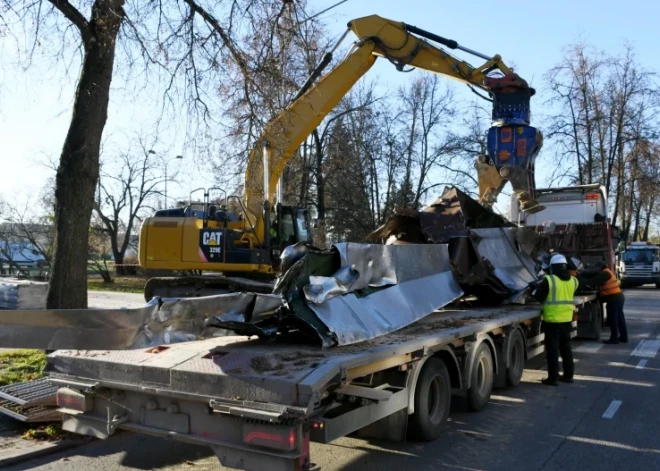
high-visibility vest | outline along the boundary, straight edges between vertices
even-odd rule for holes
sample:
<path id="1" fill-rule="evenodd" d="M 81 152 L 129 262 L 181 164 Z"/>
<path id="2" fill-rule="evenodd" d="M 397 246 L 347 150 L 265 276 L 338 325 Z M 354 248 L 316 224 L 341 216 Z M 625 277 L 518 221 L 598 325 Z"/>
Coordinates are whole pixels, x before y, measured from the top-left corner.
<path id="1" fill-rule="evenodd" d="M 621 293 L 621 289 L 615 275 L 610 269 L 606 268 L 607 269 L 602 270 L 610 275 L 609 279 L 604 284 L 600 286 L 599 291 L 600 296 L 606 296 Z"/>
<path id="2" fill-rule="evenodd" d="M 570 280 L 565 281 L 554 275 L 545 275 L 549 286 L 549 291 L 546 299 L 543 304 L 543 321 L 551 323 L 557 323 L 570 322 L 573 320 L 574 306 L 574 294 L 578 286 L 578 280 L 572 276 Z"/>

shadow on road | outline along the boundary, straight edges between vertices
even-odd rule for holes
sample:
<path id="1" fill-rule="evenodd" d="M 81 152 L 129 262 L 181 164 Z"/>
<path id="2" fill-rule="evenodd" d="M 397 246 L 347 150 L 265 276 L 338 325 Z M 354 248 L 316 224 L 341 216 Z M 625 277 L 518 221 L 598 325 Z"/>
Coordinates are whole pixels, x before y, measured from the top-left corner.
<path id="1" fill-rule="evenodd" d="M 91 459 L 97 459 L 109 457 L 113 455 L 119 455 L 117 461 L 121 468 L 141 470 L 156 470 L 181 465 L 214 456 L 210 448 L 203 446 L 197 446 L 184 443 L 121 432 L 117 435 L 106 440 L 95 442 L 89 445 L 72 449 L 64 452 L 4 468 L 8 471 L 24 471 L 36 468 L 47 470 L 58 470 L 63 468 L 66 463 L 66 469 L 81 471 L 93 471 L 87 466 Z"/>

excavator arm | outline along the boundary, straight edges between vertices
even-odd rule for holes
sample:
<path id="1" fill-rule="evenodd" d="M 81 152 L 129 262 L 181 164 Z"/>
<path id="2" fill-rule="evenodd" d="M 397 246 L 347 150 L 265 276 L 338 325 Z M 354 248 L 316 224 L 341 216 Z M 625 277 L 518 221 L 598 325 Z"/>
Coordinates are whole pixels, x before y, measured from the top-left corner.
<path id="1" fill-rule="evenodd" d="M 503 63 L 499 55 L 490 57 L 462 47 L 455 42 L 414 27 L 374 15 L 349 21 L 347 33 L 352 30 L 358 38 L 352 50 L 343 61 L 313 85 L 314 81 L 331 61 L 334 50 L 326 55 L 291 105 L 266 126 L 258 143 L 250 154 L 245 175 L 245 195 L 248 218 L 256 227 L 256 234 L 264 234 L 266 229 L 262 211 L 264 206 L 272 205 L 277 184 L 287 164 L 304 141 L 363 75 L 367 73 L 378 57 L 385 57 L 400 70 L 406 67 L 415 67 L 452 78 L 487 92 L 493 100 L 493 124 L 488 133 L 488 156 L 480 156 L 477 166 L 481 201 L 485 204 L 492 204 L 507 181 L 510 181 L 522 204 L 522 209 L 532 212 L 540 208 L 534 200 L 534 161 L 542 144 L 542 133 L 529 125 L 529 102 L 534 90 Z M 456 58 L 422 38 L 423 37 L 455 49 L 460 49 L 487 60 L 477 68 Z M 501 76 L 492 76 L 493 71 L 499 71 Z"/>

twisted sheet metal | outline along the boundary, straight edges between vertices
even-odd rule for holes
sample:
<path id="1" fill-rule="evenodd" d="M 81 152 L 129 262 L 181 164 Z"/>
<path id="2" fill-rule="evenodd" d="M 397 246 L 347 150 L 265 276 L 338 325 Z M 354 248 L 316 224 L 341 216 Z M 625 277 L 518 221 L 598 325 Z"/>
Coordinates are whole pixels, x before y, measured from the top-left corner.
<path id="1" fill-rule="evenodd" d="M 447 245 L 441 244 L 405 245 L 376 245 L 344 243 L 335 246 L 341 257 L 342 267 L 349 266 L 360 275 L 350 286 L 352 291 L 324 299 L 315 295 L 308 306 L 328 328 L 335 338 L 337 345 L 345 345 L 372 339 L 398 330 L 426 316 L 460 297 L 463 293 L 451 271 Z M 319 286 L 332 286 L 331 280 L 314 280 L 323 282 Z M 376 289 L 371 292 L 360 292 L 368 288 Z"/>
<path id="2" fill-rule="evenodd" d="M 143 308 L 135 309 L 105 310 L 93 309 L 69 310 L 0 311 L 0 348 L 32 348 L 48 350 L 66 349 L 83 350 L 107 350 L 141 348 L 193 340 L 213 336 L 216 330 L 206 327 L 206 318 L 224 315 L 239 316 L 244 319 L 275 311 L 282 303 L 280 296 L 249 293 L 233 293 L 224 295 L 183 299 L 163 299 L 155 298 Z"/>

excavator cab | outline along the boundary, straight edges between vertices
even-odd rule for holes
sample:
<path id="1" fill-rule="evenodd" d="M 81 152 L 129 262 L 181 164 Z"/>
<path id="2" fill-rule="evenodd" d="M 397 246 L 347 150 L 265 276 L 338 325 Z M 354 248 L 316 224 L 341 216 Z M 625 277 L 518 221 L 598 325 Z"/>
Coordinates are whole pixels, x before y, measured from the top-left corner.
<path id="1" fill-rule="evenodd" d="M 279 266 L 280 255 L 285 248 L 296 243 L 312 243 L 311 227 L 309 214 L 306 209 L 277 204 L 275 210 L 271 214 L 270 237 L 270 244 L 271 260 L 274 265 Z"/>

